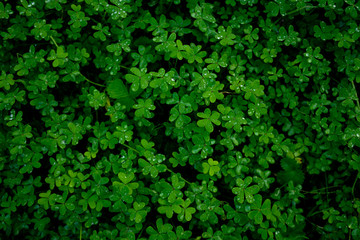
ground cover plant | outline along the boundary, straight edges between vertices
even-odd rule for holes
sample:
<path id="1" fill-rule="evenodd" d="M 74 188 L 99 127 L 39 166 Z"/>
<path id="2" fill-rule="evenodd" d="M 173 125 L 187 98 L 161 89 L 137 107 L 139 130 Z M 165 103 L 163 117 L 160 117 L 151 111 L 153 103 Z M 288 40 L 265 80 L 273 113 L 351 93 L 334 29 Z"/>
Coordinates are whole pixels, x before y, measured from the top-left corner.
<path id="1" fill-rule="evenodd" d="M 77 0 L 26 0 L 14 1 L 2 0 L 0 7 L 0 239 L 275 239 L 360 239 L 359 215 L 360 211 L 359 189 L 360 105 L 357 91 L 360 82 L 359 27 L 360 2 L 353 0 L 232 0 L 220 1 L 198 0 Z"/>

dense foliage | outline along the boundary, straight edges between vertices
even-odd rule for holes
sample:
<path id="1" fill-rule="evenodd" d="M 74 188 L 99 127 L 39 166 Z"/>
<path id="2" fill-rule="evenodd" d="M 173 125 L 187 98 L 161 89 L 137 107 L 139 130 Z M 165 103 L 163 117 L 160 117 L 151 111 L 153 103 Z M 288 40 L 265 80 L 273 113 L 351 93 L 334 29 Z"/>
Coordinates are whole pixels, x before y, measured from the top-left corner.
<path id="1" fill-rule="evenodd" d="M 0 185 L 0 239 L 233 239 L 360 239 L 360 209 L 359 190 L 360 105 L 356 88 L 360 82 L 360 20 L 360 1 L 350 0 L 228 0 L 220 1 L 198 0 L 80 0 L 76 1 L 58 0 L 2 0 L 0 4 Z"/>

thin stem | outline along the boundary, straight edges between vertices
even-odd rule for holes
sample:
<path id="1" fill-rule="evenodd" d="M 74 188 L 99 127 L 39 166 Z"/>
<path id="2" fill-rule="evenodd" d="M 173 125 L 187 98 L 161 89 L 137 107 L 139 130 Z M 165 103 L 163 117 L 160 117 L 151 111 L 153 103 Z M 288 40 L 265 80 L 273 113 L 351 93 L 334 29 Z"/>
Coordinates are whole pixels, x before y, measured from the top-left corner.
<path id="1" fill-rule="evenodd" d="M 337 193 L 337 191 L 333 191 L 331 192 L 325 191 L 327 192 L 304 192 L 304 194 L 324 194 Z"/>
<path id="2" fill-rule="evenodd" d="M 357 181 L 359 177 L 359 172 L 356 178 L 352 187 L 352 191 L 353 199 L 355 199 L 355 196 L 354 191 Z"/>
<path id="3" fill-rule="evenodd" d="M 56 42 L 54 38 L 51 36 L 50 37 L 51 39 L 57 48 L 59 47 Z"/>
<path id="4" fill-rule="evenodd" d="M 140 233 L 139 232 L 139 236 L 135 239 L 139 239 L 141 236 L 143 232 L 146 228 L 147 224 L 145 224 Z"/>
<path id="5" fill-rule="evenodd" d="M 329 204 L 328 193 L 329 195 L 328 188 L 328 183 L 327 176 L 327 172 L 325 172 L 325 177 L 326 191 L 326 195 L 327 201 Z"/>
<path id="6" fill-rule="evenodd" d="M 307 194 L 323 194 L 327 192 L 322 192 L 324 190 L 330 189 L 333 188 L 337 188 L 340 186 L 330 186 L 332 187 L 328 187 L 317 189 L 310 191 L 301 190 L 302 193 Z M 334 192 L 328 192 L 329 193 L 336 193 Z"/>
<path id="7" fill-rule="evenodd" d="M 309 214 L 308 213 L 307 217 L 311 217 L 320 213 L 324 213 L 323 212 L 331 209 L 331 207 L 327 207 L 329 208 L 324 209 L 311 213 L 311 215 Z"/>
<path id="8" fill-rule="evenodd" d="M 240 94 L 238 93 L 225 91 L 221 91 L 223 92 L 218 92 L 224 94 L 238 95 Z"/>
<path id="9" fill-rule="evenodd" d="M 182 177 L 184 181 L 190 185 L 191 185 L 191 183 Z M 168 171 L 172 173 L 175 174 L 171 169 L 167 168 L 167 172 Z"/>
<path id="10" fill-rule="evenodd" d="M 317 6 L 304 6 L 304 7 L 297 9 L 294 10 L 285 14 L 285 16 L 293 14 L 304 9 L 317 8 Z"/>
<path id="11" fill-rule="evenodd" d="M 95 85 L 102 87 L 106 87 L 107 86 L 97 83 L 96 83 L 90 80 L 84 76 L 81 72 L 77 71 L 78 72 L 74 72 L 82 76 L 82 78 L 83 76 L 85 80 Z"/>
<path id="12" fill-rule="evenodd" d="M 359 99 L 356 88 L 354 81 L 351 81 L 353 87 L 355 91 L 357 105 L 360 109 L 360 104 Z"/>
<path id="13" fill-rule="evenodd" d="M 134 151 L 139 154 L 141 153 L 139 151 L 124 143 L 119 143 L 122 145 Z"/>

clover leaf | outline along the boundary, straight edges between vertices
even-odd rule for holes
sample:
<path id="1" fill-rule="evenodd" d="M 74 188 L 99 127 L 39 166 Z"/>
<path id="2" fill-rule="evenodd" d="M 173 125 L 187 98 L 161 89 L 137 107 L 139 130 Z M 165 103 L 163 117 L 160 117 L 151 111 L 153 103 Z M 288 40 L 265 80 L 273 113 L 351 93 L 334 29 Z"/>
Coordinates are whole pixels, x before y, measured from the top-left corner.
<path id="1" fill-rule="evenodd" d="M 197 72 L 193 72 L 192 75 L 193 79 L 195 79 L 191 82 L 191 86 L 197 86 L 198 84 L 199 89 L 203 91 L 204 90 L 208 87 L 207 86 L 211 84 L 214 85 L 215 80 L 214 79 L 216 78 L 216 74 L 210 72 L 207 68 L 203 68 L 201 74 Z"/>
<path id="2" fill-rule="evenodd" d="M 214 161 L 211 157 L 210 159 L 209 157 L 208 162 L 205 162 L 202 164 L 203 168 L 203 173 L 207 174 L 207 173 L 211 176 L 215 175 L 216 174 L 220 171 L 220 167 L 218 166 L 219 162 L 218 161 Z"/>
<path id="3" fill-rule="evenodd" d="M 190 64 L 194 62 L 195 61 L 199 63 L 201 63 L 203 62 L 203 58 L 207 55 L 206 51 L 200 51 L 202 47 L 201 45 L 196 45 L 193 43 L 189 44 L 191 45 L 185 45 L 184 48 L 185 52 L 183 54 L 184 58 L 187 59 Z"/>
<path id="4" fill-rule="evenodd" d="M 156 177 L 157 177 L 159 173 L 164 172 L 165 172 L 167 168 L 166 167 L 164 164 L 160 164 L 165 160 L 165 156 L 158 154 L 159 155 L 149 157 L 148 161 L 141 158 L 138 160 L 139 164 L 142 168 L 142 171 L 144 175 L 148 175 L 150 172 L 151 177 L 155 178 Z"/>
<path id="5" fill-rule="evenodd" d="M 148 85 L 151 78 L 151 75 L 146 73 L 148 69 L 144 68 L 140 69 L 134 67 L 129 70 L 134 74 L 127 74 L 126 73 L 125 78 L 128 82 L 132 83 L 131 88 L 131 89 L 133 92 L 137 92 L 140 88 L 143 89 L 147 88 Z"/>
<path id="6" fill-rule="evenodd" d="M 220 135 L 224 138 L 220 140 L 220 144 L 226 146 L 229 150 L 233 150 L 235 146 L 237 146 L 241 143 L 238 140 L 239 135 L 235 133 L 234 134 L 232 129 L 228 129 L 226 132 L 222 132 Z"/>
<path id="7" fill-rule="evenodd" d="M 251 205 L 251 210 L 248 214 L 249 218 L 253 220 L 257 224 L 261 224 L 263 221 L 263 215 L 264 215 L 268 218 L 272 217 L 271 203 L 270 199 L 266 199 L 263 203 L 262 200 L 262 196 L 258 194 L 254 196 L 254 201 Z"/>
<path id="8" fill-rule="evenodd" d="M 101 23 L 99 23 L 95 26 L 92 26 L 92 29 L 97 30 L 93 35 L 95 36 L 93 37 L 100 39 L 101 41 L 105 41 L 106 40 L 106 36 L 110 36 L 112 34 L 109 31 L 109 27 L 107 26 L 103 27 Z"/>
<path id="9" fill-rule="evenodd" d="M 197 113 L 197 116 L 203 118 L 202 120 L 198 120 L 196 124 L 200 127 L 205 127 L 206 131 L 207 131 L 210 133 L 214 131 L 213 123 L 214 124 L 219 126 L 222 123 L 218 120 L 220 116 L 220 113 L 216 111 L 212 111 L 208 108 L 206 108 L 204 112 Z"/>
<path id="10" fill-rule="evenodd" d="M 222 120 L 224 120 L 225 124 L 224 126 L 228 129 L 233 129 L 237 132 L 241 132 L 242 130 L 242 125 L 247 124 L 247 121 L 243 112 L 238 108 L 237 108 L 234 110 L 229 107 L 226 107 L 226 108 L 221 104 L 220 103 L 217 107 L 219 111 L 222 115 Z"/>
<path id="11" fill-rule="evenodd" d="M 258 193 L 260 189 L 261 188 L 257 185 L 248 186 L 250 185 L 252 181 L 252 177 L 247 176 L 244 180 L 239 178 L 236 181 L 236 185 L 239 187 L 234 187 L 232 190 L 233 193 L 237 195 L 235 199 L 240 203 L 244 203 L 244 200 L 245 198 L 248 203 L 252 203 L 255 201 L 254 194 Z"/>
<path id="12" fill-rule="evenodd" d="M 151 110 L 155 110 L 155 108 L 156 108 L 151 99 L 147 99 L 144 101 L 143 99 L 139 99 L 137 104 L 134 105 L 133 108 L 136 109 L 135 114 L 136 117 L 140 118 L 144 117 L 145 118 L 152 118 L 154 114 L 149 111 Z"/>
<path id="13" fill-rule="evenodd" d="M 218 223 L 219 219 L 217 215 L 224 215 L 224 211 L 220 205 L 221 203 L 220 201 L 214 198 L 211 199 L 207 198 L 202 202 L 197 205 L 197 209 L 201 215 L 200 216 L 200 220 L 203 222 L 208 221 L 213 224 L 214 224 Z"/>
<path id="14" fill-rule="evenodd" d="M 265 63 L 272 63 L 273 61 L 273 57 L 274 59 L 277 55 L 276 49 L 271 49 L 263 48 L 263 52 L 260 57 Z"/>
<path id="15" fill-rule="evenodd" d="M 192 216 L 196 211 L 197 210 L 193 207 L 189 207 L 191 203 L 191 201 L 188 197 L 181 205 L 181 211 L 178 215 L 178 220 L 180 221 L 184 221 L 184 220 L 188 222 L 191 221 L 192 217 Z"/>
<path id="16" fill-rule="evenodd" d="M 129 209 L 130 217 L 131 220 L 137 222 L 135 223 L 139 223 L 143 221 L 144 221 L 145 218 L 147 214 L 147 208 L 144 207 L 147 205 L 143 202 L 137 203 L 139 202 L 134 202 L 133 204 L 133 208 Z"/>
<path id="17" fill-rule="evenodd" d="M 315 25 L 314 27 L 315 37 L 321 38 L 323 40 L 329 40 L 333 38 L 334 36 L 333 34 L 336 28 L 334 25 L 327 25 L 323 20 L 322 22 L 321 20 L 320 25 Z"/>
<path id="18" fill-rule="evenodd" d="M 160 239 L 158 240 L 173 239 L 169 237 L 175 235 L 174 237 L 176 238 L 176 235 L 172 232 L 173 227 L 171 224 L 167 223 L 164 224 L 162 219 L 160 217 L 156 222 L 156 229 L 153 228 L 155 227 L 150 226 L 146 228 L 146 233 L 148 233 L 150 237 L 148 238 L 151 240 L 153 240 Z"/>
<path id="19" fill-rule="evenodd" d="M 291 145 L 291 140 L 289 139 L 285 139 L 285 136 L 282 134 L 278 134 L 280 135 L 277 135 L 272 139 L 273 143 L 273 147 L 272 145 L 271 150 L 275 151 L 279 156 L 282 156 L 284 152 L 286 153 L 290 151 L 290 149 L 289 145 Z"/>
<path id="20" fill-rule="evenodd" d="M 50 0 L 46 2 L 46 8 L 52 9 L 56 9 L 57 11 L 61 11 L 62 9 L 62 5 L 60 5 L 66 3 L 66 0 Z"/>
<path id="21" fill-rule="evenodd" d="M 112 20 L 117 20 L 120 18 L 125 18 L 128 16 L 128 12 L 131 12 L 131 8 L 129 4 L 126 4 L 130 2 L 128 1 L 115 0 L 111 0 L 111 1 L 112 4 L 107 4 L 105 9 L 108 14 L 110 14 Z M 96 6 L 99 4 L 95 3 L 95 7 Z"/>
<path id="22" fill-rule="evenodd" d="M 85 13 L 81 11 L 81 5 L 78 5 L 72 4 L 71 7 L 72 10 L 68 10 L 68 13 L 71 19 L 69 22 L 70 25 L 74 28 L 81 28 L 86 26 L 88 21 L 91 19 L 88 17 L 86 17 Z"/>
<path id="23" fill-rule="evenodd" d="M 51 35 L 50 30 L 52 26 L 50 25 L 52 24 L 46 24 L 46 20 L 44 19 L 35 23 L 34 24 L 34 29 L 31 30 L 31 32 L 35 37 L 38 40 L 45 38 L 45 39 L 48 38 L 48 35 Z"/>
<path id="24" fill-rule="evenodd" d="M 0 81 L 0 88 L 4 88 L 6 90 L 10 90 L 10 87 L 15 84 L 15 82 L 13 78 L 14 76 L 11 74 L 7 74 L 3 71 L 1 72 Z"/>
<path id="25" fill-rule="evenodd" d="M 131 42 L 131 40 L 129 39 L 121 39 L 123 40 L 119 40 L 119 42 L 111 44 L 106 46 L 107 51 L 114 53 L 115 56 L 119 56 L 121 55 L 123 50 L 126 52 L 130 52 L 130 48 L 129 46 Z M 144 68 L 143 67 L 139 66 L 142 68 Z M 145 67 L 147 66 L 143 66 Z"/>
<path id="26" fill-rule="evenodd" d="M 246 40 L 250 43 L 250 44 L 255 42 L 255 41 L 259 39 L 258 32 L 259 34 L 259 28 L 258 28 L 253 29 L 253 27 L 251 24 L 248 28 L 244 29 L 244 33 L 247 35 L 243 38 Z"/>
<path id="27" fill-rule="evenodd" d="M 265 115 L 267 112 L 267 108 L 266 104 L 262 101 L 258 101 L 258 100 L 254 103 L 249 103 L 249 108 L 248 112 L 249 116 L 251 116 L 255 115 L 256 118 L 260 118 L 262 116 L 260 115 Z"/>
<path id="28" fill-rule="evenodd" d="M 153 41 L 156 42 L 161 43 L 156 46 L 155 45 L 155 50 L 158 51 L 163 51 L 168 52 L 176 46 L 175 42 L 176 36 L 176 34 L 175 33 L 171 33 L 168 37 L 168 32 L 166 31 L 162 33 L 160 33 L 162 34 L 153 38 Z"/>
<path id="29" fill-rule="evenodd" d="M 249 99 L 254 102 L 256 101 L 257 97 L 264 95 L 264 88 L 266 88 L 262 85 L 261 85 L 259 80 L 250 80 L 246 81 L 245 85 L 242 89 L 246 92 L 245 97 L 246 100 L 250 100 Z"/>
<path id="30" fill-rule="evenodd" d="M 229 163 L 227 164 L 228 170 L 227 168 L 227 173 L 228 173 L 232 176 L 242 176 L 245 174 L 243 173 L 248 173 L 250 169 L 249 168 L 248 166 L 250 162 L 250 159 L 242 156 L 241 152 L 237 151 L 236 154 L 236 156 L 230 156 L 229 159 Z"/>
<path id="31" fill-rule="evenodd" d="M 358 16 L 358 11 L 360 11 L 360 4 L 359 2 L 355 3 L 355 0 L 346 0 L 345 2 L 350 5 L 345 8 L 345 12 L 349 14 L 352 18 L 356 19 Z"/>
<path id="32" fill-rule="evenodd" d="M 50 201 L 51 190 L 49 190 L 45 193 L 41 193 L 39 194 L 40 198 L 38 199 L 38 203 L 43 206 L 45 210 L 49 209 Z"/>
<path id="33" fill-rule="evenodd" d="M 68 54 L 65 50 L 63 46 L 59 46 L 61 47 L 57 47 L 56 53 L 55 50 L 53 50 L 50 51 L 50 56 L 46 59 L 49 60 L 53 60 L 53 64 L 52 62 L 53 67 L 63 67 L 66 62 L 67 62 L 67 58 Z"/>
<path id="34" fill-rule="evenodd" d="M 187 34 L 191 33 L 191 29 L 187 27 L 191 24 L 191 20 L 187 18 L 185 19 L 178 15 L 177 14 L 174 18 L 174 20 L 171 20 L 169 21 L 170 27 L 172 30 L 172 32 L 174 32 L 180 37 L 186 34 Z"/>
<path id="35" fill-rule="evenodd" d="M 207 100 L 208 99 L 211 103 L 215 103 L 216 100 L 222 100 L 224 97 L 223 93 L 219 92 L 220 91 L 224 88 L 224 84 L 220 84 L 220 82 L 218 81 L 214 82 L 211 82 L 213 83 L 209 84 L 202 96 Z"/>
<path id="36" fill-rule="evenodd" d="M 232 29 L 229 25 L 226 30 L 226 32 L 224 26 L 220 26 L 218 29 L 218 34 L 214 37 L 218 40 L 220 40 L 220 44 L 224 46 L 229 45 L 233 45 L 235 42 L 232 40 L 236 38 L 235 34 L 232 33 Z"/>
<path id="37" fill-rule="evenodd" d="M 134 60 L 132 64 L 132 66 L 135 66 L 139 64 L 140 69 L 144 68 L 149 64 L 147 63 L 153 62 L 154 58 L 152 54 L 150 52 L 151 48 L 150 46 L 146 47 L 144 45 L 140 45 L 138 48 L 138 53 L 136 52 L 131 53 L 131 56 Z M 120 53 L 121 55 L 121 52 Z"/>
<path id="38" fill-rule="evenodd" d="M 106 103 L 106 97 L 105 93 L 100 93 L 97 89 L 93 89 L 93 90 L 92 94 L 88 94 L 89 102 L 89 104 L 92 108 L 93 106 L 95 110 L 99 109 L 99 107 L 104 107 Z"/>
<path id="39" fill-rule="evenodd" d="M 194 25 L 200 29 L 200 31 L 205 32 L 207 31 L 207 25 L 210 23 L 214 23 L 216 22 L 216 18 L 212 15 L 212 5 L 210 4 L 204 3 L 199 5 L 197 3 L 193 8 L 192 7 L 190 12 L 192 17 L 197 19 L 194 21 Z"/>
<path id="40" fill-rule="evenodd" d="M 192 151 L 191 151 L 193 154 L 201 152 L 200 153 L 202 158 L 206 158 L 207 156 L 212 154 L 213 152 L 214 151 L 212 146 L 210 146 L 215 144 L 215 140 L 214 139 L 210 139 L 210 136 L 206 134 L 196 134 L 192 136 L 192 140 L 195 145 L 192 147 Z"/>
<path id="41" fill-rule="evenodd" d="M 179 198 L 176 199 L 170 203 L 169 201 L 161 198 L 161 199 L 158 200 L 158 202 L 161 206 L 157 208 L 158 212 L 162 214 L 165 214 L 168 218 L 172 218 L 175 212 L 176 213 L 181 213 L 180 203 L 181 204 L 183 203 L 183 199 Z"/>
<path id="42" fill-rule="evenodd" d="M 209 63 L 210 64 L 206 67 L 210 70 L 215 70 L 216 72 L 220 72 L 220 67 L 226 67 L 228 64 L 228 57 L 226 54 L 222 55 L 220 59 L 217 52 L 213 52 L 210 56 L 210 58 L 205 59 L 205 63 Z"/>
<path id="43" fill-rule="evenodd" d="M 299 33 L 294 30 L 294 26 L 292 25 L 290 25 L 287 32 L 286 29 L 284 27 L 280 27 L 279 31 L 279 35 L 277 37 L 279 41 L 284 41 L 285 46 L 289 46 L 290 45 L 295 46 L 301 39 L 298 37 Z"/>
<path id="44" fill-rule="evenodd" d="M 13 14 L 13 11 L 11 9 L 11 5 L 8 3 L 6 3 L 6 6 L 4 3 L 0 3 L 0 18 L 3 18 L 8 19 L 11 14 Z"/>
<path id="45" fill-rule="evenodd" d="M 150 25 L 147 29 L 148 31 L 152 31 L 152 33 L 155 37 L 156 36 L 164 32 L 167 27 L 169 27 L 169 23 L 167 23 L 167 20 L 165 15 L 161 15 L 159 20 L 158 20 L 153 17 L 152 16 L 149 20 Z"/>
<path id="46" fill-rule="evenodd" d="M 150 87 L 155 88 L 159 88 L 161 91 L 163 93 L 168 92 L 176 83 L 174 78 L 175 72 L 173 71 L 165 72 L 165 69 L 160 67 L 159 72 L 152 72 L 150 73 L 153 79 L 150 83 Z M 165 96 L 162 94 L 161 94 L 161 96 Z"/>

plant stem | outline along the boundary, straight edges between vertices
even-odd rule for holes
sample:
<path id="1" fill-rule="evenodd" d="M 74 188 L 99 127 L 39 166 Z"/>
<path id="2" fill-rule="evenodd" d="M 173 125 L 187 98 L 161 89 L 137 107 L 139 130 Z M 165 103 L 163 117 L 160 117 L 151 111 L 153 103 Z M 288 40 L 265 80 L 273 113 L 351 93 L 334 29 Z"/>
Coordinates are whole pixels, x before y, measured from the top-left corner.
<path id="1" fill-rule="evenodd" d="M 124 143 L 119 143 L 122 145 L 134 151 L 139 154 L 141 153 L 139 151 Z"/>
<path id="2" fill-rule="evenodd" d="M 354 182 L 352 187 L 352 191 L 353 199 L 355 199 L 355 196 L 354 191 L 357 181 L 359 177 L 359 173 L 358 173 L 356 178 Z"/>
<path id="3" fill-rule="evenodd" d="M 57 48 L 59 47 L 56 42 L 54 38 L 51 36 L 50 37 L 51 39 Z"/>
<path id="4" fill-rule="evenodd" d="M 102 87 L 106 87 L 107 86 L 97 83 L 96 83 L 90 80 L 84 76 L 81 72 L 77 71 L 78 72 L 74 72 L 80 75 L 85 78 L 85 80 L 95 85 Z"/>
<path id="5" fill-rule="evenodd" d="M 304 7 L 297 9 L 296 9 L 285 14 L 285 16 L 293 14 L 304 9 L 317 8 L 317 6 L 304 6 Z"/>
<path id="6" fill-rule="evenodd" d="M 167 168 L 166 167 L 167 171 L 168 171 L 174 174 L 175 174 L 171 169 Z M 190 185 L 191 185 L 191 183 L 182 177 L 183 180 Z"/>
<path id="7" fill-rule="evenodd" d="M 355 91 L 357 105 L 360 109 L 360 104 L 359 99 L 356 88 L 354 81 L 351 81 L 353 87 Z"/>

